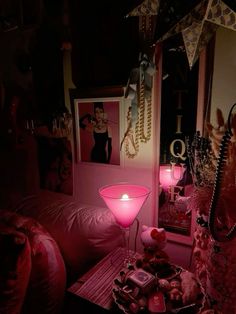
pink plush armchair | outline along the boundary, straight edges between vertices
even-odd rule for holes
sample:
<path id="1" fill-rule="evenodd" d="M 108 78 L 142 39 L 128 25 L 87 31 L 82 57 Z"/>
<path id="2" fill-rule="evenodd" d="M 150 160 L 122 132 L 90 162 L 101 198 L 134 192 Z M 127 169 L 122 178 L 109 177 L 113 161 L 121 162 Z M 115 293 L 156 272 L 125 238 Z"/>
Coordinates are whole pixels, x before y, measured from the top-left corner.
<path id="1" fill-rule="evenodd" d="M 0 248 L 1 252 L 0 259 L 0 314 L 7 314 L 19 313 L 26 314 L 34 313 L 38 314 L 42 313 L 53 314 L 60 313 L 63 305 L 66 285 L 66 274 L 64 262 L 56 242 L 42 226 L 33 219 L 24 217 L 8 211 L 0 211 Z"/>

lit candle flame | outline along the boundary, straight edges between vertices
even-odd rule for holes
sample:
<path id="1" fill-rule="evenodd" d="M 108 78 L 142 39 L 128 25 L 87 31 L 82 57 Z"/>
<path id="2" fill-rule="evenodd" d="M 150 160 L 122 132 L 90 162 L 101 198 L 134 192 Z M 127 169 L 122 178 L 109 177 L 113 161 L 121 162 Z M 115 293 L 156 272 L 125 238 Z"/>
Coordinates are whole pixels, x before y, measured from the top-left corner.
<path id="1" fill-rule="evenodd" d="M 124 194 L 121 196 L 121 200 L 128 200 L 129 198 L 128 194 Z"/>

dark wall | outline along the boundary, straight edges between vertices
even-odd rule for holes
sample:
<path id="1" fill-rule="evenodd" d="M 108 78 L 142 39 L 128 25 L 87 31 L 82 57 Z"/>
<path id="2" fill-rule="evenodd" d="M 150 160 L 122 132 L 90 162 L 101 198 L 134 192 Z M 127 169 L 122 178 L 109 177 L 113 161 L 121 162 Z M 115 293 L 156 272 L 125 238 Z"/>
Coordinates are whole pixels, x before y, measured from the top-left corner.
<path id="1" fill-rule="evenodd" d="M 61 50 L 62 42 L 62 27 L 61 16 L 53 16 L 49 14 L 44 19 L 42 23 L 35 33 L 34 40 L 31 51 L 32 57 L 32 63 L 33 75 L 35 90 L 35 100 L 41 114 L 44 118 L 51 116 L 57 112 L 63 111 L 64 106 L 63 67 L 63 51 Z"/>
<path id="2" fill-rule="evenodd" d="M 11 105 L 12 97 L 17 96 L 20 104 L 16 110 L 23 113 L 25 119 L 35 119 L 39 120 L 43 123 L 48 120 L 57 112 L 63 111 L 64 105 L 63 70 L 63 53 L 61 49 L 63 28 L 62 18 L 63 8 L 63 0 L 35 0 L 9 1 L 5 0 L 0 3 L 0 43 L 1 47 L 0 54 L 0 82 L 4 90 L 1 105 L 6 112 Z M 21 2 L 22 6 L 18 6 Z"/>
<path id="3" fill-rule="evenodd" d="M 29 117 L 35 115 L 44 122 L 57 112 L 64 111 L 63 64 L 63 52 L 61 48 L 65 30 L 63 19 L 65 4 L 63 0 L 22 0 L 22 9 L 18 5 L 19 1 L 11 1 L 3 0 L 4 5 L 0 7 L 0 23 L 2 18 L 17 25 L 17 29 L 7 31 L 0 29 L 0 42 L 4 49 L 0 53 L 1 60 L 0 67 L 0 78 L 2 77 L 10 98 L 6 101 L 9 102 L 12 94 L 16 93 L 16 89 L 21 90 L 21 94 L 30 94 L 31 103 L 27 109 Z M 112 0 L 88 1 L 68 0 L 69 12 L 69 38 L 72 43 L 72 70 L 74 84 L 78 87 L 90 87 L 116 85 L 126 85 L 131 69 L 138 65 L 139 45 L 138 17 L 125 18 L 128 13 L 142 1 L 136 0 Z M 23 55 L 20 67 L 16 63 L 19 54 Z M 27 86 L 22 86 L 23 81 L 27 81 Z"/>
<path id="4" fill-rule="evenodd" d="M 70 5 L 71 35 L 73 48 L 72 53 L 72 61 L 73 81 L 79 87 L 84 87 L 114 85 L 126 85 L 129 75 L 131 69 L 138 64 L 139 43 L 138 32 L 138 18 L 134 17 L 124 18 L 138 2 L 133 0 L 120 0 L 82 1 L 71 0 Z"/>

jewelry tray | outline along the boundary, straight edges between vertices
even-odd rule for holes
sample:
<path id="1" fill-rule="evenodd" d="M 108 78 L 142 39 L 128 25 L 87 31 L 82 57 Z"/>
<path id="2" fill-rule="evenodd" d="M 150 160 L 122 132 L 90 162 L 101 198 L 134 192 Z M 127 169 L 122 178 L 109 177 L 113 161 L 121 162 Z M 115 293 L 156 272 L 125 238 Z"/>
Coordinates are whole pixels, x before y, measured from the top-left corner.
<path id="1" fill-rule="evenodd" d="M 169 314 L 173 314 L 177 313 L 182 314 L 195 314 L 199 313 L 202 307 L 205 302 L 205 294 L 202 287 L 198 281 L 199 287 L 199 292 L 194 301 L 188 304 L 184 304 L 180 301 L 175 300 L 171 301 L 168 291 L 164 291 L 160 288 L 159 281 L 161 279 L 165 279 L 169 282 L 174 279 L 181 281 L 180 277 L 181 271 L 187 271 L 180 267 L 175 265 L 170 265 L 173 273 L 168 276 L 164 277 L 163 276 L 160 278 L 156 273 L 154 287 L 147 293 L 143 294 L 134 290 L 132 286 L 131 288 L 127 282 L 127 277 L 134 271 L 138 269 L 136 267 L 132 267 L 129 269 L 124 268 L 113 281 L 112 292 L 113 299 L 117 306 L 121 310 L 126 314 L 130 314 L 137 313 L 147 314 L 151 312 L 148 309 L 148 299 L 153 292 L 154 291 L 162 291 L 164 296 L 165 302 L 165 310 L 159 313 Z M 127 294 L 127 291 L 133 290 L 132 292 Z"/>

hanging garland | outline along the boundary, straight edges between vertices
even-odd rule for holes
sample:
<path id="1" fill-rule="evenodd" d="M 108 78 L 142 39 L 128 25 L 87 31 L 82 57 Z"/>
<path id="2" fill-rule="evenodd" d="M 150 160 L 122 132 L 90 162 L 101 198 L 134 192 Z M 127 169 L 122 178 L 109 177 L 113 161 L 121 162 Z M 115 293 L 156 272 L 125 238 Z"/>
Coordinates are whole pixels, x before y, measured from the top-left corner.
<path id="1" fill-rule="evenodd" d="M 131 108 L 130 106 L 127 115 L 128 129 L 128 131 L 124 139 L 125 141 L 125 152 L 127 157 L 130 158 L 135 158 L 137 155 L 139 151 L 139 119 L 136 121 L 134 130 L 131 126 Z"/>
<path id="2" fill-rule="evenodd" d="M 143 81 L 142 81 L 140 85 L 140 97 L 139 116 L 139 135 L 140 141 L 146 143 L 150 140 L 151 136 L 151 128 L 152 110 L 152 99 L 151 95 L 146 99 L 147 105 L 145 103 L 145 85 Z M 144 130 L 145 128 L 145 116 L 146 118 L 147 127 L 146 130 L 146 135 Z"/>
<path id="3" fill-rule="evenodd" d="M 139 147 L 139 141 L 146 143 L 150 140 L 151 136 L 152 118 L 152 102 L 151 91 L 147 91 L 144 79 L 143 81 L 140 74 L 140 79 L 137 85 L 137 90 L 135 91 L 131 86 L 127 98 L 131 98 L 131 106 L 129 107 L 126 119 L 127 121 L 127 129 L 125 133 L 124 137 L 121 143 L 121 148 L 125 141 L 125 151 L 128 158 L 133 158 L 138 155 Z M 154 69 L 150 63 L 148 67 L 152 67 Z M 131 85 L 135 84 L 130 84 Z"/>
<path id="4" fill-rule="evenodd" d="M 131 99 L 131 105 L 128 110 L 127 117 L 127 128 L 122 141 L 121 146 L 125 143 L 125 152 L 128 158 L 135 158 L 139 151 L 139 142 L 146 143 L 150 140 L 151 136 L 152 118 L 152 79 L 155 72 L 155 66 L 146 53 L 141 53 L 139 67 L 132 70 L 130 76 L 126 89 L 126 93 L 125 97 Z M 140 19 L 140 36 L 143 42 L 150 44 L 150 39 L 153 29 L 153 18 L 149 16 L 142 16 Z"/>

